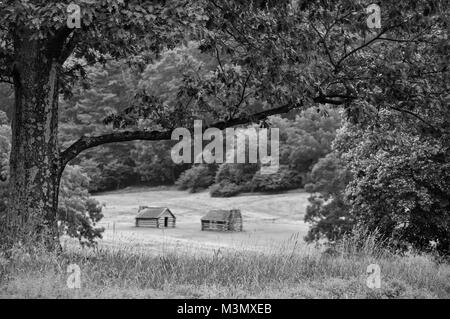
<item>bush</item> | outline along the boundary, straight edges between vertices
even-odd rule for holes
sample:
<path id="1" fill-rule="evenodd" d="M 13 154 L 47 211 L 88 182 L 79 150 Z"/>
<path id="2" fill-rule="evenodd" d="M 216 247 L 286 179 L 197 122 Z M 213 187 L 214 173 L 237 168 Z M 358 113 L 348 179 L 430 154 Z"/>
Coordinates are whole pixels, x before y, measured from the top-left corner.
<path id="1" fill-rule="evenodd" d="M 351 177 L 350 173 L 346 168 L 345 163 L 338 157 L 336 153 L 332 153 L 321 159 L 313 168 L 310 176 L 311 182 L 305 186 L 306 191 L 311 192 L 311 197 L 307 200 L 311 203 L 307 208 L 304 220 L 311 225 L 305 240 L 310 242 L 324 238 L 332 242 L 351 232 L 354 225 L 354 220 L 350 214 L 350 207 L 345 200 L 345 189 Z"/>
<path id="2" fill-rule="evenodd" d="M 382 236 L 389 239 L 396 248 L 403 250 L 415 249 L 421 252 L 437 252 L 443 256 L 450 255 L 450 134 L 444 130 L 439 134 L 424 134 L 424 123 L 413 118 L 406 118 L 396 112 L 382 111 L 375 118 L 366 117 L 367 124 L 347 124 L 337 136 L 334 145 L 352 173 L 352 179 L 346 188 L 344 196 L 349 208 L 349 215 L 355 223 L 363 226 L 370 231 L 377 229 Z M 438 107 L 431 113 L 423 113 L 428 121 L 439 127 L 443 118 L 448 118 L 449 109 L 445 107 L 440 111 Z"/>
<path id="3" fill-rule="evenodd" d="M 101 238 L 104 228 L 95 225 L 103 217 L 102 208 L 98 201 L 90 197 L 88 190 L 90 180 L 80 167 L 76 166 L 67 166 L 63 174 L 60 189 L 60 196 L 58 212 L 58 217 L 60 234 L 66 234 L 72 237 L 77 238 L 82 245 L 93 246 L 97 238 Z"/>
<path id="4" fill-rule="evenodd" d="M 179 177 L 182 172 L 191 167 L 189 164 L 175 164 L 171 157 L 171 146 L 173 145 L 173 141 L 157 141 L 150 143 L 144 143 L 135 144 L 131 152 L 135 163 L 135 173 L 139 176 L 140 182 L 150 186 L 169 185 L 173 185 Z"/>
<path id="5" fill-rule="evenodd" d="M 280 129 L 280 163 L 283 165 L 288 165 L 291 169 L 296 171 L 303 176 L 310 172 L 314 164 L 332 150 L 332 142 L 335 138 L 337 129 L 341 126 L 341 117 L 338 109 L 328 107 L 324 107 L 318 112 L 316 106 L 305 110 L 293 120 L 290 120 L 276 116 L 270 118 L 271 125 Z"/>
<path id="6" fill-rule="evenodd" d="M 224 182 L 239 185 L 243 185 L 251 182 L 252 178 L 259 168 L 259 164 L 231 164 L 225 163 L 220 165 L 219 169 L 217 171 L 215 178 L 215 183 L 220 183 Z"/>
<path id="7" fill-rule="evenodd" d="M 90 181 L 89 189 L 92 191 L 103 191 L 120 189 L 129 186 L 137 184 L 139 178 L 134 169 L 132 161 L 121 162 L 117 160 L 114 160 L 110 162 L 97 168 L 98 169 L 93 172 L 97 172 L 98 175 L 90 176 Z"/>
<path id="8" fill-rule="evenodd" d="M 348 199 L 351 204 L 351 213 L 357 221 L 372 230 L 378 228 L 384 236 L 392 238 L 401 249 L 407 249 L 411 246 L 421 251 L 430 251 L 435 250 L 444 255 L 450 255 L 450 164 L 448 160 L 450 153 L 444 149 L 428 148 L 413 141 L 409 147 L 396 154 L 377 154 L 376 158 L 368 158 L 362 161 L 355 162 L 355 168 L 359 177 L 353 180 L 347 189 Z"/>
<path id="9" fill-rule="evenodd" d="M 197 165 L 183 172 L 180 176 L 176 183 L 178 189 L 183 190 L 188 190 L 194 193 L 200 189 L 205 189 L 214 183 L 215 169 L 214 165 Z"/>
<path id="10" fill-rule="evenodd" d="M 11 145 L 10 144 L 11 137 L 11 133 L 10 126 L 6 125 L 7 121 L 5 112 L 0 111 L 0 218 L 3 219 L 5 212 L 7 204 L 7 184 L 6 182 L 8 177 L 9 171 L 9 157 Z M 0 223 L 3 224 L 4 222 L 0 220 Z"/>
<path id="11" fill-rule="evenodd" d="M 242 192 L 243 192 L 243 187 L 233 183 L 225 182 L 221 182 L 210 187 L 210 195 L 213 197 L 230 197 L 235 196 Z"/>
<path id="12" fill-rule="evenodd" d="M 6 209 L 7 191 L 7 184 L 3 182 L 0 181 L 0 215 L 1 217 Z"/>
<path id="13" fill-rule="evenodd" d="M 0 181 L 5 181 L 7 178 L 8 173 L 9 169 L 9 155 L 11 147 L 10 143 L 11 135 L 11 131 L 9 126 L 5 125 L 2 124 L 1 119 L 2 113 L 0 110 Z"/>
<path id="14" fill-rule="evenodd" d="M 59 230 L 61 235 L 65 234 L 71 237 L 77 238 L 82 245 L 90 246 L 95 245 L 96 239 L 102 237 L 103 228 L 95 226 L 103 218 L 102 208 L 98 201 L 90 197 L 88 191 L 89 179 L 79 166 L 67 166 L 62 177 L 60 188 L 58 214 L 58 220 Z M 0 182 L 0 218 L 3 218 L 7 205 L 7 182 Z"/>
<path id="15" fill-rule="evenodd" d="M 231 197 L 243 192 L 251 192 L 251 181 L 254 175 L 258 171 L 259 165 L 257 164 L 236 164 L 222 163 L 219 167 L 215 176 L 215 184 L 210 187 L 210 195 L 213 197 Z"/>
<path id="16" fill-rule="evenodd" d="M 251 191 L 263 192 L 282 191 L 294 189 L 302 187 L 302 178 L 297 171 L 291 170 L 287 168 L 280 168 L 280 170 L 273 174 L 262 174 L 258 171 L 254 176 L 251 182 Z"/>

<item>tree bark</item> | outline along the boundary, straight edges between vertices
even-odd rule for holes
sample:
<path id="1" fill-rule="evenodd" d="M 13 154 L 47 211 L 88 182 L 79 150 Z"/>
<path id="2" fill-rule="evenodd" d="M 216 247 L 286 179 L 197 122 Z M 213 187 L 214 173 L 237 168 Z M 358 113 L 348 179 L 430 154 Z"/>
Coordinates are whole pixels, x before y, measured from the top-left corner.
<path id="1" fill-rule="evenodd" d="M 60 63 L 45 50 L 46 46 L 41 42 L 24 33 L 17 37 L 15 44 L 15 58 L 13 72 L 15 95 L 15 107 L 12 118 L 12 145 L 10 161 L 10 198 L 6 215 L 6 227 L 13 242 L 22 241 L 33 241 L 41 239 L 52 249 L 59 245 L 57 221 L 58 196 L 61 171 L 58 142 L 58 75 L 60 71 Z"/>

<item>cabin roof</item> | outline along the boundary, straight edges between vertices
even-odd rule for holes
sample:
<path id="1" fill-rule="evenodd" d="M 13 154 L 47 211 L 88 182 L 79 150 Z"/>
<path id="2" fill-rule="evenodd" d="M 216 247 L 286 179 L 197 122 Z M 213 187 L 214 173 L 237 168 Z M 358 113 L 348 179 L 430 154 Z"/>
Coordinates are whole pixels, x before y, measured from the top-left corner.
<path id="1" fill-rule="evenodd" d="M 210 210 L 206 215 L 201 218 L 201 220 L 218 221 L 229 221 L 233 216 L 233 214 L 238 213 L 240 217 L 240 211 L 238 210 Z"/>
<path id="2" fill-rule="evenodd" d="M 138 215 L 135 217 L 138 219 L 154 219 L 158 218 L 162 215 L 167 211 L 175 218 L 175 217 L 168 207 L 141 207 L 139 210 Z"/>

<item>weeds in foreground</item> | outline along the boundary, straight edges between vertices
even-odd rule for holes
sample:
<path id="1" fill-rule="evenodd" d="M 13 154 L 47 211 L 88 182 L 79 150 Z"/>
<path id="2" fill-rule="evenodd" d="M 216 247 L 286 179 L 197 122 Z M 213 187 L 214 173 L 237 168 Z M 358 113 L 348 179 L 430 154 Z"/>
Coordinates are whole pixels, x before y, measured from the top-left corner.
<path id="1" fill-rule="evenodd" d="M 67 248 L 60 256 L 39 248 L 27 249 L 20 246 L 15 247 L 8 258 L 0 255 L 0 297 L 46 298 L 99 297 L 165 298 L 176 297 L 199 298 L 243 298 L 248 297 L 279 298 L 450 298 L 450 265 L 436 262 L 432 256 L 412 254 L 400 256 L 385 250 L 375 239 L 376 235 L 362 234 L 346 238 L 333 248 L 332 255 L 321 248 L 303 245 L 295 237 L 278 247 L 269 247 L 263 252 L 241 250 L 227 251 L 216 250 L 210 254 L 192 251 L 169 250 L 162 254 L 151 254 L 129 247 L 89 249 Z M 371 289 L 366 286 L 367 267 L 370 263 L 380 265 L 382 285 L 380 289 Z M 76 264 L 80 266 L 82 289 L 70 290 L 66 284 L 69 275 L 66 271 L 69 264 Z"/>

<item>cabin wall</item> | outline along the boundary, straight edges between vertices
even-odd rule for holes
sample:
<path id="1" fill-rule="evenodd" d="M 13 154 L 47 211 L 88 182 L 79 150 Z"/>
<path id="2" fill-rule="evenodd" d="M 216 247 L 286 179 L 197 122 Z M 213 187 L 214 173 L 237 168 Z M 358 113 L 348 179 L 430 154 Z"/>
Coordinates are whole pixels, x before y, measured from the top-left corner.
<path id="1" fill-rule="evenodd" d="M 215 221 L 202 221 L 202 231 L 228 231 L 230 227 L 230 226 L 229 222 Z"/>
<path id="2" fill-rule="evenodd" d="M 242 219 L 241 217 L 237 217 L 230 223 L 229 230 L 232 231 L 241 231 L 243 230 L 243 226 Z"/>
<path id="3" fill-rule="evenodd" d="M 243 218 L 239 217 L 233 220 L 233 222 L 225 221 L 214 221 L 202 220 L 201 223 L 201 230 L 204 231 L 242 231 L 243 229 L 242 223 L 242 219 Z"/>
<path id="4" fill-rule="evenodd" d="M 229 223 L 227 222 L 208 221 L 204 221 L 203 223 L 202 221 L 202 230 L 211 231 L 227 231 L 229 227 Z"/>
<path id="5" fill-rule="evenodd" d="M 154 228 L 158 227 L 157 223 L 157 219 L 137 219 L 136 222 L 136 227 L 154 227 Z"/>
<path id="6" fill-rule="evenodd" d="M 158 227 L 161 228 L 165 228 L 165 219 L 167 216 L 168 220 L 167 228 L 175 228 L 176 224 L 176 220 L 170 213 L 166 212 L 158 219 Z"/>
<path id="7" fill-rule="evenodd" d="M 176 226 L 176 218 L 174 218 L 171 214 L 167 212 L 162 215 L 159 219 L 137 219 L 136 222 L 136 227 L 145 227 L 164 228 L 175 228 Z M 165 227 L 165 219 L 167 216 L 168 220 L 167 227 Z"/>

